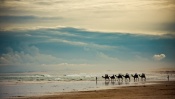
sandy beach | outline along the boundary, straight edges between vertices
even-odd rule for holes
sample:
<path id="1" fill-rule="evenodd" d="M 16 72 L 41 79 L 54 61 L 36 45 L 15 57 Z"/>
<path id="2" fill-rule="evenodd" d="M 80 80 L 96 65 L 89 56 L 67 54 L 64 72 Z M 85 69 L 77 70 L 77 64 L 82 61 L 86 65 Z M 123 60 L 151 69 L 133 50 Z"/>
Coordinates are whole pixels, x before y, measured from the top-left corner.
<path id="1" fill-rule="evenodd" d="M 154 82 L 149 82 L 152 83 L 158 83 L 156 84 L 149 85 L 133 86 L 126 86 L 119 88 L 110 89 L 102 90 L 86 91 L 68 92 L 63 93 L 59 93 L 52 95 L 35 96 L 25 97 L 11 97 L 14 99 L 20 98 L 21 99 L 175 99 L 175 81 L 158 81 Z"/>

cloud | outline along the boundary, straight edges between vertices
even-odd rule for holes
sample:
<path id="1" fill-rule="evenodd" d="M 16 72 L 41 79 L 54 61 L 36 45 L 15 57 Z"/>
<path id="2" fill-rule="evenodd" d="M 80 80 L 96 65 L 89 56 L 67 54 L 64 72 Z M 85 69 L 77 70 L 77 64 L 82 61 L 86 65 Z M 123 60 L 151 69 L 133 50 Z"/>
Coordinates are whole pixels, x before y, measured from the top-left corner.
<path id="1" fill-rule="evenodd" d="M 29 37 L 33 35 L 29 34 L 25 34 L 25 36 L 29 36 Z"/>
<path id="2" fill-rule="evenodd" d="M 123 0 L 80 0 L 53 0 L 49 1 L 45 0 L 40 1 L 36 0 L 3 0 L 3 3 L 0 4 L 0 8 L 1 16 L 7 16 L 7 18 L 3 17 L 1 21 L 3 23 L 1 27 L 6 28 L 17 28 L 22 27 L 24 28 L 29 27 L 31 28 L 39 26 L 53 26 L 57 25 L 74 27 L 75 26 L 80 26 L 80 27 L 92 30 L 100 31 L 127 32 L 134 33 L 157 34 L 162 34 L 175 30 L 172 28 L 164 28 L 167 26 L 161 24 L 172 22 L 173 25 L 175 23 L 173 10 L 175 7 L 174 0 L 141 0 L 143 1 L 137 0 L 131 0 L 127 1 Z M 50 19 L 43 19 L 41 23 L 40 18 L 32 17 L 30 16 L 35 16 L 46 17 L 51 16 L 56 17 L 61 18 L 61 21 L 58 21 Z M 4 22 L 10 22 L 8 21 L 16 22 L 17 23 L 8 25 Z M 8 20 L 2 21 L 8 18 L 9 15 L 14 20 Z M 17 24 L 21 21 L 26 22 L 25 24 Z M 17 17 L 14 16 L 28 16 L 26 17 Z M 46 22 L 43 20 L 51 20 Z M 100 24 L 104 22 L 106 24 Z"/>
<path id="3" fill-rule="evenodd" d="M 68 67 L 72 68 L 77 67 L 83 67 L 94 66 L 96 64 L 89 64 L 85 63 L 81 64 L 79 63 L 75 64 L 71 63 L 60 63 L 58 64 L 43 64 L 40 66 L 45 66 L 49 67 L 49 66 L 62 67 Z"/>
<path id="4" fill-rule="evenodd" d="M 165 54 L 155 54 L 153 57 L 154 60 L 159 60 L 157 61 L 164 59 L 166 57 Z"/>
<path id="5" fill-rule="evenodd" d="M 166 55 L 156 55 L 151 59 L 149 57 L 155 55 L 151 53 L 164 52 L 168 56 L 164 62 L 170 63 L 174 62 L 174 54 L 175 45 L 174 47 L 175 39 L 163 36 L 154 35 L 149 35 L 127 34 L 129 33 L 124 34 L 117 32 L 116 33 L 104 32 L 91 31 L 84 29 L 80 28 L 66 27 L 46 27 L 42 28 L 38 28 L 30 30 L 24 30 L 4 31 L 0 31 L 0 65 L 17 65 L 23 67 L 29 67 L 31 68 L 37 65 L 41 67 L 41 64 L 45 64 L 44 67 L 48 67 L 52 66 L 58 70 L 63 67 L 66 66 L 65 68 L 70 67 L 74 68 L 75 67 L 79 68 L 85 64 L 84 67 L 88 68 L 88 64 L 98 64 L 99 68 L 103 67 L 110 68 L 110 66 L 115 68 L 124 66 L 130 68 L 130 66 L 133 66 L 138 63 L 137 67 L 138 66 L 143 66 L 139 64 L 147 63 L 151 63 L 153 58 L 156 60 L 160 60 Z M 5 48 L 10 47 L 6 52 Z M 156 62 L 161 64 L 163 62 Z"/>
<path id="6" fill-rule="evenodd" d="M 59 39 L 49 39 L 45 42 L 55 42 L 68 44 L 76 46 L 81 46 L 86 48 L 90 48 L 103 50 L 114 49 L 118 47 L 114 46 L 103 45 L 92 43 L 88 43 L 81 41 L 82 42 L 78 41 L 74 41 Z"/>
<path id="7" fill-rule="evenodd" d="M 26 65 L 31 64 L 35 65 L 39 64 L 37 65 L 44 64 L 49 64 L 57 62 L 61 61 L 60 60 L 60 59 L 55 57 L 51 55 L 45 54 L 40 53 L 39 49 L 38 48 L 34 46 L 29 46 L 31 47 L 26 47 L 22 50 L 24 51 L 15 51 L 11 48 L 9 48 L 11 47 L 7 48 L 7 53 L 1 55 L 0 58 L 0 65 Z"/>
<path id="8" fill-rule="evenodd" d="M 104 53 L 100 52 L 98 52 L 97 55 L 96 55 L 98 59 L 103 60 L 101 62 L 113 64 L 121 62 L 121 60 L 120 60 L 116 57 L 112 57 Z"/>
<path id="9" fill-rule="evenodd" d="M 57 20 L 61 20 L 63 18 L 59 17 L 48 17 L 34 16 L 11 16 L 8 15 L 4 16 L 0 16 L 0 23 L 3 24 L 1 23 L 8 24 L 6 23 L 10 24 L 14 24 L 15 22 L 15 24 L 24 23 L 30 23 L 43 22 L 47 22 L 52 21 L 53 22 Z"/>

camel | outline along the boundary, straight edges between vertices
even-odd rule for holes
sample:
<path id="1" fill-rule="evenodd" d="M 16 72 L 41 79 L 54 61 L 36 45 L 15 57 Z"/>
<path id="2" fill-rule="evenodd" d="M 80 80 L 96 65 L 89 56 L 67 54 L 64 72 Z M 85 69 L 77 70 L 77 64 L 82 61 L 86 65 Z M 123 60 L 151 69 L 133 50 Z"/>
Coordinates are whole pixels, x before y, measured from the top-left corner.
<path id="1" fill-rule="evenodd" d="M 132 75 L 131 73 L 131 75 L 134 79 L 134 81 L 138 81 L 137 80 L 139 81 L 139 77 L 137 73 L 134 74 L 136 75 Z"/>
<path id="2" fill-rule="evenodd" d="M 130 77 L 128 73 L 125 74 L 127 75 L 121 75 L 125 78 L 125 82 L 128 78 L 130 83 Z"/>
<path id="3" fill-rule="evenodd" d="M 111 78 L 111 82 L 112 81 L 116 80 L 114 74 L 113 76 L 108 76 Z"/>
<path id="4" fill-rule="evenodd" d="M 105 81 L 108 80 L 109 82 L 110 78 L 109 80 L 110 76 L 109 78 L 108 74 L 104 74 L 106 75 L 101 77 L 106 79 L 105 80 Z"/>
<path id="5" fill-rule="evenodd" d="M 120 78 L 123 82 L 123 78 L 121 74 L 117 75 L 119 76 L 115 75 L 118 79 L 120 82 Z"/>
<path id="6" fill-rule="evenodd" d="M 140 76 L 142 81 L 143 81 L 143 78 L 146 82 L 146 77 L 144 73 L 140 74 L 142 75 L 138 75 Z"/>

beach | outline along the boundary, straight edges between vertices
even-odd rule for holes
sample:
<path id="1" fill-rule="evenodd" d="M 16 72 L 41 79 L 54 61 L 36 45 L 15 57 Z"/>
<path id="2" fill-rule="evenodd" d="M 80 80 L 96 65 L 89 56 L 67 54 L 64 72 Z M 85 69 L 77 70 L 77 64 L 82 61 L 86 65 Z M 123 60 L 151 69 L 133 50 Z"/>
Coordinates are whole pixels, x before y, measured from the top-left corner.
<path id="1" fill-rule="evenodd" d="M 111 89 L 96 90 L 88 91 L 81 91 L 73 92 L 57 93 L 50 95 L 37 96 L 21 97 L 11 97 L 11 99 L 19 99 L 17 98 L 24 99 L 175 99 L 175 81 L 153 81 L 147 83 L 155 83 L 153 84 L 135 86 L 137 85 L 128 86 L 124 86 L 119 88 L 118 87 Z"/>
<path id="2" fill-rule="evenodd" d="M 25 99 L 51 99 L 49 98 L 62 99 L 92 99 L 90 98 L 99 99 L 126 99 L 130 98 L 139 99 L 143 98 L 142 99 L 146 98 L 149 99 L 153 97 L 153 99 L 157 98 L 161 99 L 172 99 L 173 96 L 174 98 L 175 92 L 175 74 L 169 75 L 170 78 L 168 82 L 167 76 L 168 75 L 164 73 L 148 72 L 146 73 L 147 77 L 146 81 L 144 80 L 139 79 L 139 81 L 135 81 L 131 77 L 130 81 L 123 78 L 123 81 L 119 81 L 118 79 L 112 81 L 110 80 L 106 80 L 105 82 L 105 79 L 101 77 L 105 73 L 68 73 L 66 74 L 62 73 L 44 72 L 40 73 L 36 72 L 38 73 L 20 73 L 8 74 L 10 73 L 0 75 L 0 98 L 3 99 L 7 99 L 11 98 L 18 99 L 20 98 Z M 109 72 L 109 76 L 113 74 L 113 72 Z M 130 72 L 131 75 L 134 72 Z M 96 82 L 96 78 L 97 76 L 97 80 Z"/>

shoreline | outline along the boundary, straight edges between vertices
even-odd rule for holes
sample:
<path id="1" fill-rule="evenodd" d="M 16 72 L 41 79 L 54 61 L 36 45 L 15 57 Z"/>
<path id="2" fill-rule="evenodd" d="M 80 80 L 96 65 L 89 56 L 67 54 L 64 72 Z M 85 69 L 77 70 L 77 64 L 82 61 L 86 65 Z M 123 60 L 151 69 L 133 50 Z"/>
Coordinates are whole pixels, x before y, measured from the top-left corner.
<path id="1" fill-rule="evenodd" d="M 94 98 L 95 99 L 117 99 L 115 98 L 120 99 L 151 99 L 149 98 L 158 99 L 175 99 L 175 81 L 148 81 L 147 84 L 139 85 L 123 86 L 119 87 L 115 87 L 111 89 L 104 89 L 98 90 L 84 91 L 66 92 L 62 92 L 54 93 L 49 95 L 33 96 L 22 96 L 10 97 L 10 99 L 46 99 L 51 99 L 49 98 L 56 99 L 90 99 Z M 152 83 L 153 84 L 148 84 L 150 83 Z M 157 84 L 154 84 L 155 83 Z"/>

